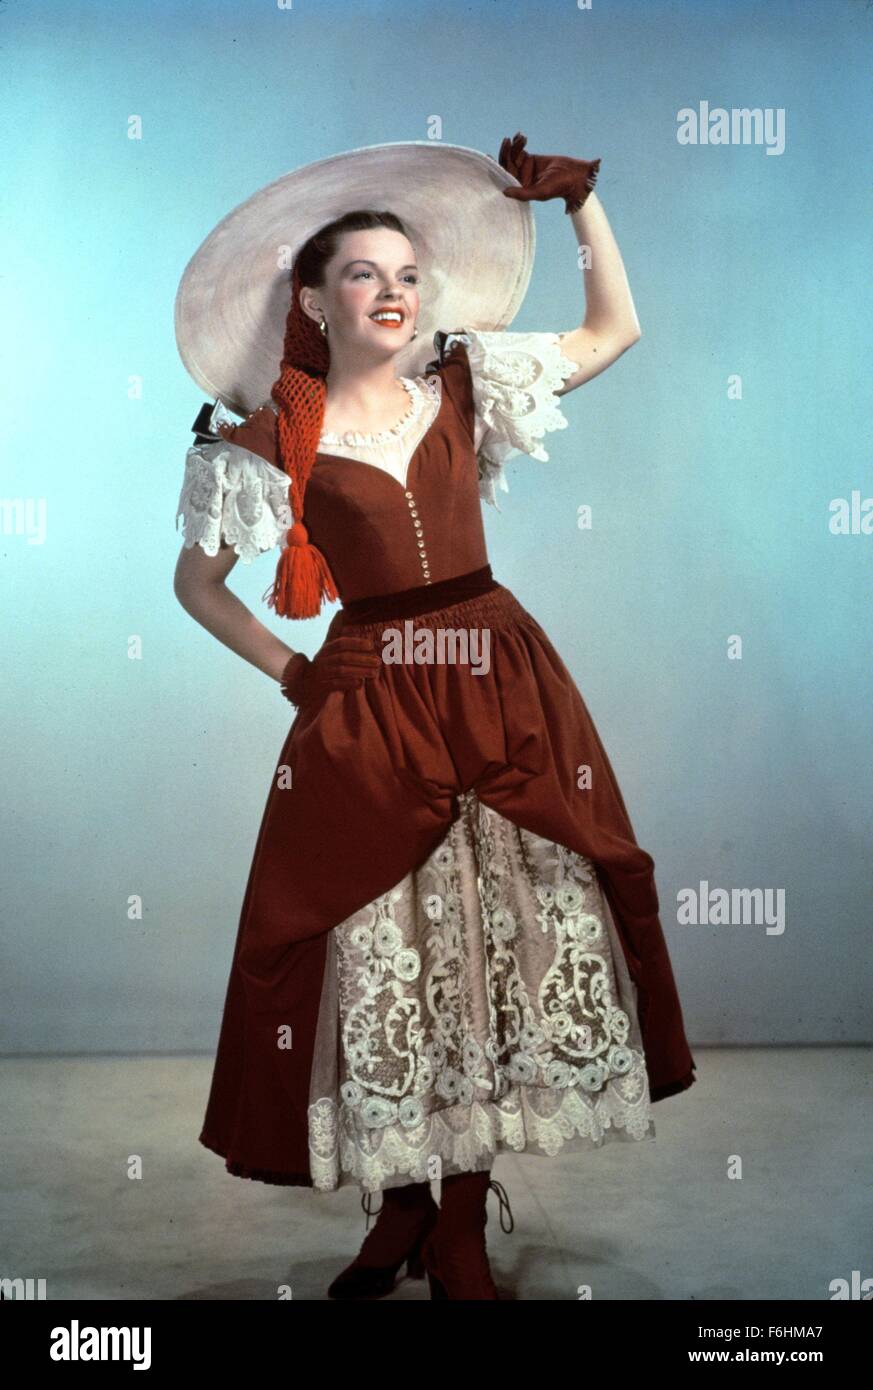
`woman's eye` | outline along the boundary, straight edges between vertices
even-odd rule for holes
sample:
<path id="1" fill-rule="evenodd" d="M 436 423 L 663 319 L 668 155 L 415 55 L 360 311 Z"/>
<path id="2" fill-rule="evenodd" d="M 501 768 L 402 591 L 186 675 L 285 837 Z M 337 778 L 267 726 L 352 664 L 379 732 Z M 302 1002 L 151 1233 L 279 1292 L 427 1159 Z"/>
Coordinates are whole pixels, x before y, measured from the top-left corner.
<path id="1" fill-rule="evenodd" d="M 419 283 L 419 277 L 413 273 L 409 273 L 402 278 L 413 281 L 412 283 Z M 353 278 L 359 278 L 364 275 L 370 275 L 373 273 L 369 271 L 361 271 L 353 274 Z"/>

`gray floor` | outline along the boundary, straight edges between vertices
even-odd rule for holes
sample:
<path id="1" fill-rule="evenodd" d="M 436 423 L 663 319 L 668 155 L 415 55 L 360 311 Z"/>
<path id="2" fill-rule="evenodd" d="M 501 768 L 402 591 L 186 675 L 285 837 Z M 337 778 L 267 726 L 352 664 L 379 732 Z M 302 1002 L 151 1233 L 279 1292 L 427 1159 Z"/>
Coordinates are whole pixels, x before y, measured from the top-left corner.
<path id="1" fill-rule="evenodd" d="M 863 1048 L 694 1049 L 699 1079 L 690 1091 L 655 1106 L 656 1139 L 641 1144 L 619 1143 L 557 1159 L 501 1154 L 491 1174 L 506 1187 L 516 1224 L 512 1235 L 500 1231 L 496 1195 L 489 1194 L 488 1247 L 496 1282 L 507 1299 L 575 1300 L 585 1285 L 598 1300 L 827 1300 L 833 1279 L 873 1276 L 871 1154 L 871 1051 Z M 228 1176 L 221 1160 L 196 1142 L 213 1066 L 211 1057 L 6 1058 L 1 1062 L 3 1103 L 1 1179 L 3 1230 L 0 1276 L 46 1278 L 48 1299 L 275 1300 L 286 1285 L 295 1299 L 323 1300 L 329 1280 L 355 1255 L 365 1232 L 358 1187 L 327 1193 L 273 1187 Z M 427 1298 L 425 1282 L 404 1280 L 391 1298 Z M 142 1179 L 128 1176 L 131 1154 L 142 1159 Z"/>

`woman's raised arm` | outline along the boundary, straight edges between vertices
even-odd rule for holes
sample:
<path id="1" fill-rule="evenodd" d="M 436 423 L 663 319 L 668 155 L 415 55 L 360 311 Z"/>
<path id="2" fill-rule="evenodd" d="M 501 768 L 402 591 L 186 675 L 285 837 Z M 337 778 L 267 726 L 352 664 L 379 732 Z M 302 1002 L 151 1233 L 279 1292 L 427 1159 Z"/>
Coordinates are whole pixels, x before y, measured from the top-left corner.
<path id="1" fill-rule="evenodd" d="M 570 215 L 577 244 L 583 250 L 590 248 L 590 267 L 584 263 L 584 316 L 580 327 L 559 335 L 562 352 L 581 365 L 554 394 L 563 395 L 581 385 L 607 368 L 641 337 L 641 330 L 621 254 L 601 203 L 592 190 L 581 209 Z"/>

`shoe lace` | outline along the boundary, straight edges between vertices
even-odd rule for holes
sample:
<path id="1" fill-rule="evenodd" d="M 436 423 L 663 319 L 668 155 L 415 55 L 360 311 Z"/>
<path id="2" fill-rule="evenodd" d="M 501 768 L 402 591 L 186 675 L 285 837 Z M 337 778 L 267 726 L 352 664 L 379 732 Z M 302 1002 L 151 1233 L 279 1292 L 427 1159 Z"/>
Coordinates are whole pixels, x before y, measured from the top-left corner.
<path id="1" fill-rule="evenodd" d="M 507 1235 L 514 1230 L 514 1218 L 508 1196 L 504 1186 L 498 1180 L 492 1179 L 489 1183 L 489 1188 L 494 1190 L 498 1200 L 499 1208 L 499 1220 L 501 1228 Z M 365 1231 L 369 1229 L 370 1218 L 373 1214 L 372 1200 L 375 1194 L 371 1192 L 364 1191 L 361 1195 L 361 1205 L 366 1216 Z M 376 1212 L 377 1217 L 382 1208 L 381 1203 Z M 504 1212 L 509 1224 L 504 1224 Z"/>
<path id="2" fill-rule="evenodd" d="M 489 1183 L 489 1188 L 494 1190 L 497 1196 L 499 1205 L 499 1217 L 501 1228 L 506 1234 L 511 1233 L 514 1229 L 514 1219 L 509 1201 L 508 1196 L 503 1185 L 496 1180 L 492 1179 Z M 504 1225 L 504 1208 L 506 1212 L 510 1223 L 508 1226 Z"/>
<path id="3" fill-rule="evenodd" d="M 371 1192 L 363 1191 L 361 1197 L 361 1205 L 366 1215 L 365 1232 L 369 1230 L 370 1218 L 373 1212 L 371 1201 L 375 1194 Z M 376 1213 L 382 1210 L 381 1204 Z"/>

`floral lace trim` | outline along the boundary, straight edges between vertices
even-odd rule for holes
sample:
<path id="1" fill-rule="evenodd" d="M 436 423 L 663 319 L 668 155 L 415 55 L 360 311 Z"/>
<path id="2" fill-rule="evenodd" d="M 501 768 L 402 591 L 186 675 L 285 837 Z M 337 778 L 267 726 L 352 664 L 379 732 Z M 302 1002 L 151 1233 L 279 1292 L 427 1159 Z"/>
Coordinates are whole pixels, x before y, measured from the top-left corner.
<path id="1" fill-rule="evenodd" d="M 592 861 L 519 828 L 482 803 L 472 791 L 460 798 L 462 814 L 421 869 L 334 929 L 337 993 L 321 1017 L 323 1047 L 338 1051 L 313 1078 L 309 1118 L 310 1165 L 315 1186 L 327 1190 L 354 1179 L 373 1191 L 399 1175 L 408 1181 L 426 1181 L 437 1158 L 443 1174 L 480 1167 L 502 1149 L 554 1155 L 578 1141 L 599 1146 L 608 1138 L 653 1138 L 647 1073 L 633 994 Z"/>
<path id="2" fill-rule="evenodd" d="M 266 460 L 224 439 L 192 445 L 187 451 L 184 476 L 176 513 L 176 530 L 181 516 L 185 548 L 199 544 L 210 557 L 218 554 L 222 539 L 231 545 L 244 563 L 250 563 L 261 553 L 282 544 L 291 521 L 288 499 L 288 478 Z M 222 414 L 214 410 L 211 423 L 233 419 L 221 406 Z"/>
<path id="3" fill-rule="evenodd" d="M 535 1106 L 543 1094 L 533 1087 L 513 1086 L 499 1102 L 458 1105 L 429 1116 L 429 1123 L 416 1129 L 385 1128 L 375 1152 L 366 1152 L 343 1133 L 339 1108 L 330 1098 L 322 1098 L 309 1108 L 310 1164 L 314 1188 L 327 1191 L 356 1180 L 365 1190 L 376 1191 L 391 1184 L 388 1180 L 401 1175 L 412 1183 L 432 1180 L 434 1158 L 439 1158 L 441 1176 L 489 1167 L 498 1153 L 508 1151 L 551 1157 L 580 1148 L 599 1148 L 614 1140 L 639 1142 L 656 1137 L 648 1105 L 639 1102 L 647 1094 L 644 1062 L 638 1055 L 621 1084 L 612 1083 L 594 1100 L 580 1090 L 564 1091 L 552 1113 L 539 1113 Z"/>
<path id="4" fill-rule="evenodd" d="M 446 334 L 442 350 L 447 353 L 455 340 L 464 344 L 470 366 L 477 423 L 477 446 L 481 497 L 499 510 L 495 491 L 509 492 L 504 470 L 505 461 L 519 452 L 544 462 L 550 458 L 540 441 L 546 433 L 567 428 L 569 423 L 560 406 L 560 398 L 554 394 L 580 366 L 561 351 L 559 335 L 554 332 L 497 332 L 465 330 Z"/>

